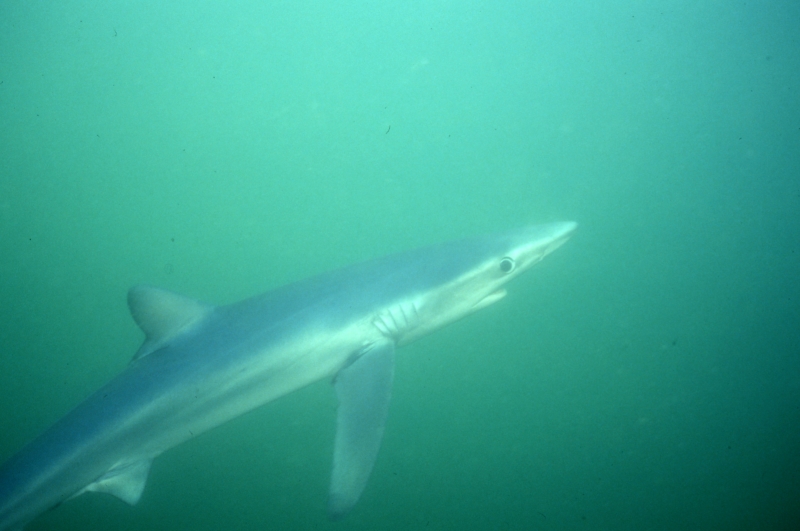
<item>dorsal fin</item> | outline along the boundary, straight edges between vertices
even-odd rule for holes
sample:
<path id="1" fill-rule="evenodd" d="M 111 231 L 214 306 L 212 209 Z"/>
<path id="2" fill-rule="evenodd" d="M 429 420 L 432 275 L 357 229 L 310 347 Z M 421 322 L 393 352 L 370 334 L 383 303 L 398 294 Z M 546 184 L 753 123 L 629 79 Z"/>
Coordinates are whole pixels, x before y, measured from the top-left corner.
<path id="1" fill-rule="evenodd" d="M 133 359 L 138 359 L 162 347 L 173 338 L 189 329 L 203 319 L 212 311 L 213 307 L 209 305 L 173 292 L 145 285 L 139 285 L 130 289 L 128 293 L 128 303 L 131 314 L 134 320 L 146 334 L 146 340 Z"/>
<path id="2" fill-rule="evenodd" d="M 114 467 L 101 477 L 77 493 L 73 497 L 77 496 L 84 492 L 104 492 L 113 495 L 131 505 L 136 505 L 140 499 L 146 483 L 152 461 L 147 459 L 118 467 Z"/>

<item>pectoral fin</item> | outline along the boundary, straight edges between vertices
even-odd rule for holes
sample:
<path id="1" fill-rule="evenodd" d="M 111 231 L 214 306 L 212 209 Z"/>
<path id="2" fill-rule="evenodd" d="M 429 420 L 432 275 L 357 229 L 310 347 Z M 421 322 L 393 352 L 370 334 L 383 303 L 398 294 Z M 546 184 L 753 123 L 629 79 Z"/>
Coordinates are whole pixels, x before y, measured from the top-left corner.
<path id="1" fill-rule="evenodd" d="M 330 487 L 328 509 L 330 517 L 334 519 L 344 516 L 357 502 L 366 484 L 376 459 L 382 438 L 390 400 L 394 368 L 394 343 L 387 342 L 376 345 L 338 373 L 334 382 L 338 402 L 337 419 L 332 476 Z"/>

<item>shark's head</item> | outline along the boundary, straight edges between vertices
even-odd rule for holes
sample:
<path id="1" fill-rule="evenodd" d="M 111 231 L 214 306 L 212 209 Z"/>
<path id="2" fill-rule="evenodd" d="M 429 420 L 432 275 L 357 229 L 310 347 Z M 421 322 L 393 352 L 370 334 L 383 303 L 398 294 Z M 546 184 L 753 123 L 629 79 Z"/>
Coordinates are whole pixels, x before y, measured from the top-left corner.
<path id="1" fill-rule="evenodd" d="M 505 296 L 506 291 L 502 286 L 528 269 L 559 247 L 570 237 L 577 227 L 576 222 L 563 222 L 543 225 L 530 226 L 493 237 L 502 249 L 489 256 L 466 276 L 458 280 L 467 292 L 472 291 L 478 298 L 485 289 L 486 295 L 475 302 L 473 309 L 477 310 L 489 305 Z"/>
<path id="2" fill-rule="evenodd" d="M 576 229 L 577 224 L 573 222 L 561 222 L 549 224 L 530 226 L 499 234 L 458 241 L 431 249 L 440 259 L 427 262 L 437 268 L 436 274 L 431 277 L 438 279 L 423 292 L 391 309 L 387 320 L 380 319 L 390 330 L 397 321 L 397 312 L 407 316 L 413 314 L 413 319 L 402 318 L 409 326 L 389 332 L 399 332 L 395 336 L 400 344 L 404 344 L 498 301 L 506 295 L 505 284 L 533 266 L 564 243 Z"/>

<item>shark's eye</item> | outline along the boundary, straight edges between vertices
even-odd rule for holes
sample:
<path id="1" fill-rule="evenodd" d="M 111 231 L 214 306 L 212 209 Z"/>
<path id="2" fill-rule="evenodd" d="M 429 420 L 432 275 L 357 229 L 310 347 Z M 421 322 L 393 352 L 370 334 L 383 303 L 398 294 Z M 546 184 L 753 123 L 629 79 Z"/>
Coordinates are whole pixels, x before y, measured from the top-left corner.
<path id="1" fill-rule="evenodd" d="M 514 260 L 508 257 L 504 257 L 500 262 L 500 269 L 503 273 L 507 273 L 511 272 L 514 268 L 515 264 Z"/>

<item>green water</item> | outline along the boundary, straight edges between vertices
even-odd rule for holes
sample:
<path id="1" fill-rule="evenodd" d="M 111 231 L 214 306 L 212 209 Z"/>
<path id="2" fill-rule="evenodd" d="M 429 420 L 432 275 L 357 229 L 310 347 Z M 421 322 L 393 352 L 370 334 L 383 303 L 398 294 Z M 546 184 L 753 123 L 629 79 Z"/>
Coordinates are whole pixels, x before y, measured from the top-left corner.
<path id="1" fill-rule="evenodd" d="M 582 1 L 230 2 L 59 2 L 6 0 L 0 6 L 0 456 L 3 461 L 126 365 L 142 339 L 124 304 L 128 287 L 144 281 L 215 303 L 229 302 L 341 265 L 430 243 L 537 222 L 575 219 L 581 226 L 573 240 L 513 284 L 506 300 L 400 351 L 389 423 L 375 470 L 360 503 L 343 522 L 330 523 L 325 512 L 336 405 L 328 382 L 319 382 L 178 447 L 157 458 L 140 504 L 132 508 L 107 495 L 83 495 L 34 520 L 29 530 L 408 529 L 487 530 L 796 529 L 800 518 L 800 11 L 797 2 Z"/>

